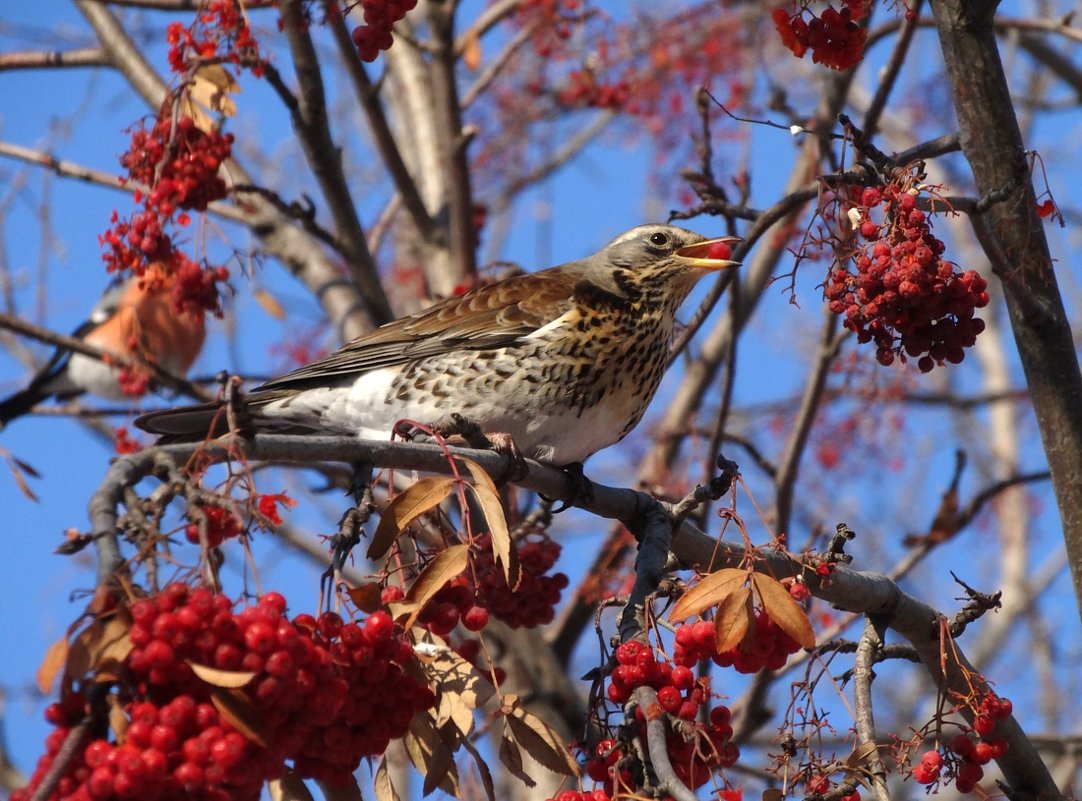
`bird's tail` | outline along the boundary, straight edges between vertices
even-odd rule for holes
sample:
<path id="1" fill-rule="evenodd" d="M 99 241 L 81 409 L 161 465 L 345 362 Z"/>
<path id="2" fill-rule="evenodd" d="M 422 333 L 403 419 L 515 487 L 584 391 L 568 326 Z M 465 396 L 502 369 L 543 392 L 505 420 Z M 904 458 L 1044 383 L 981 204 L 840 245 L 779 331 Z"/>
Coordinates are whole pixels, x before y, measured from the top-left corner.
<path id="1" fill-rule="evenodd" d="M 160 435 L 162 442 L 187 442 L 220 436 L 228 431 L 228 423 L 225 407 L 216 402 L 155 411 L 140 416 L 133 422 L 137 427 L 150 433 Z"/>
<path id="2" fill-rule="evenodd" d="M 0 402 L 0 429 L 4 428 L 10 421 L 27 413 L 36 405 L 49 397 L 51 393 L 32 386 L 14 394 Z"/>

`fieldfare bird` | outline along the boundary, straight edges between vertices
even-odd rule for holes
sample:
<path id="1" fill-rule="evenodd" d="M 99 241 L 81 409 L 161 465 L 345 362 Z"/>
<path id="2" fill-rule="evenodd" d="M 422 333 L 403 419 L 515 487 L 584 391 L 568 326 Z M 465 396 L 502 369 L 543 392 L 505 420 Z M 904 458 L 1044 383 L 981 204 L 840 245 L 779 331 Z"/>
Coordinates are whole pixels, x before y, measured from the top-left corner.
<path id="1" fill-rule="evenodd" d="M 643 225 L 621 234 L 592 256 L 535 273 L 519 275 L 445 300 L 419 313 L 396 320 L 354 340 L 336 352 L 256 388 L 244 400 L 256 431 L 348 433 L 370 438 L 387 438 L 398 420 L 407 419 L 431 423 L 457 412 L 489 434 L 509 435 L 522 455 L 560 466 L 575 463 L 626 436 L 639 421 L 660 384 L 669 352 L 677 309 L 702 275 L 738 264 L 729 258 L 733 236 L 709 240 L 688 230 L 668 225 Z M 170 441 L 225 433 L 225 415 L 213 404 L 150 413 L 136 420 L 137 425 Z"/>
<path id="2" fill-rule="evenodd" d="M 106 291 L 85 322 L 72 335 L 87 343 L 130 362 L 131 366 L 125 377 L 128 382 L 152 381 L 156 366 L 177 375 L 185 375 L 201 351 L 205 336 L 204 319 L 184 313 L 178 314 L 172 310 L 171 295 L 175 280 L 159 266 L 151 265 L 141 277 L 133 276 Z M 35 405 L 52 396 L 62 400 L 69 400 L 87 393 L 113 400 L 130 398 L 121 385 L 121 371 L 116 365 L 59 347 L 47 363 L 35 374 L 26 388 L 0 402 L 0 429 L 13 419 L 29 412 Z"/>

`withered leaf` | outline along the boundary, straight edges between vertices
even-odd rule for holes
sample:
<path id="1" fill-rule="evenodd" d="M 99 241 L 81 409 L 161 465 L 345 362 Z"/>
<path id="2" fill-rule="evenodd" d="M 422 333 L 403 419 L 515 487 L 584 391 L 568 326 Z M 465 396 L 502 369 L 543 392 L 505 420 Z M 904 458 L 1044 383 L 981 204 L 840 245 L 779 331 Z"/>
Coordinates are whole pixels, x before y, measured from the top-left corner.
<path id="1" fill-rule="evenodd" d="M 412 605 L 413 610 L 404 625 L 407 630 L 412 626 L 424 605 L 449 581 L 463 572 L 468 565 L 468 556 L 469 546 L 464 543 L 450 546 L 437 554 L 416 579 L 407 593 L 406 602 Z"/>
<path id="2" fill-rule="evenodd" d="M 453 758 L 453 748 L 456 743 L 449 744 L 445 739 L 446 733 L 437 729 L 431 716 L 425 712 L 418 712 L 412 719 L 403 741 L 413 766 L 425 777 L 423 794 L 427 795 L 437 787 L 453 795 L 458 795 L 458 777 Z"/>
<path id="3" fill-rule="evenodd" d="M 677 622 L 698 614 L 720 603 L 729 595 L 747 583 L 748 574 L 746 570 L 734 568 L 725 568 L 705 576 L 679 599 L 670 613 L 670 621 Z"/>
<path id="4" fill-rule="evenodd" d="M 317 780 L 316 783 L 319 787 L 325 801 L 363 801 L 363 795 L 357 782 L 355 776 L 350 776 L 346 783 L 340 786 Z"/>
<path id="5" fill-rule="evenodd" d="M 210 692 L 211 702 L 223 717 L 239 732 L 251 741 L 263 747 L 269 747 L 272 743 L 272 736 L 248 697 L 240 689 L 215 687 Z"/>
<path id="6" fill-rule="evenodd" d="M 480 675 L 471 663 L 449 648 L 445 648 L 427 655 L 423 649 L 418 651 L 418 661 L 427 684 L 436 690 L 437 704 L 434 712 L 436 725 L 441 728 L 450 720 L 463 735 L 468 735 L 474 726 L 473 711 L 489 700 L 494 692 L 494 687 Z"/>
<path id="7" fill-rule="evenodd" d="M 37 686 L 43 695 L 49 695 L 57 675 L 66 663 L 69 650 L 68 637 L 66 635 L 53 643 L 48 649 L 45 656 L 38 668 L 36 675 Z"/>
<path id="8" fill-rule="evenodd" d="M 380 585 L 374 582 L 370 582 L 358 586 L 349 588 L 348 593 L 351 600 L 360 610 L 370 614 L 378 609 L 382 606 L 382 600 L 381 596 L 382 592 Z"/>
<path id="9" fill-rule="evenodd" d="M 285 770 L 280 776 L 267 782 L 267 789 L 272 801 L 314 801 L 311 791 L 300 777 L 293 770 Z"/>
<path id="10" fill-rule="evenodd" d="M 236 112 L 236 106 L 230 95 L 238 92 L 240 88 L 229 72 L 220 65 L 214 64 L 206 64 L 198 68 L 189 87 L 189 92 L 193 100 L 208 109 L 226 116 L 234 116 Z"/>
<path id="11" fill-rule="evenodd" d="M 501 709 L 508 729 L 518 744 L 535 760 L 550 771 L 562 775 L 579 776 L 579 766 L 558 734 L 540 718 L 524 708 L 516 696 L 506 696 L 504 705 Z"/>
<path id="12" fill-rule="evenodd" d="M 769 576 L 755 572 L 752 576 L 752 584 L 761 601 L 764 611 L 783 631 L 804 648 L 814 648 L 816 637 L 806 614 L 781 583 Z"/>
<path id="13" fill-rule="evenodd" d="M 451 493 L 455 480 L 447 475 L 422 478 L 391 500 L 381 514 L 380 519 L 367 552 L 368 559 L 377 559 L 383 556 L 389 549 L 399 534 L 416 518 L 437 506 Z"/>
<path id="14" fill-rule="evenodd" d="M 374 777 L 374 789 L 377 801 L 402 801 L 392 783 L 387 765 L 387 759 L 385 755 L 380 761 Z"/>
<path id="15" fill-rule="evenodd" d="M 268 291 L 262 288 L 254 289 L 252 294 L 260 307 L 272 318 L 278 320 L 282 320 L 286 318 L 286 311 L 275 297 Z"/>
<path id="16" fill-rule="evenodd" d="M 716 650 L 720 653 L 731 650 L 739 645 L 748 631 L 752 613 L 750 607 L 751 591 L 749 587 L 737 587 L 735 592 L 725 597 L 715 610 L 715 617 L 714 621 Z"/>
<path id="17" fill-rule="evenodd" d="M 253 672 L 241 671 L 228 671 L 193 662 L 189 660 L 188 664 L 195 675 L 203 681 L 214 686 L 224 688 L 238 688 L 246 686 L 257 674 Z"/>
<path id="18" fill-rule="evenodd" d="M 505 727 L 505 734 L 501 738 L 499 753 L 501 763 L 517 778 L 527 787 L 534 787 L 537 783 L 525 772 L 521 753 L 518 745 L 510 735 L 510 729 Z"/>
<path id="19" fill-rule="evenodd" d="M 69 648 L 67 663 L 67 675 L 73 679 L 89 675 L 104 667 L 121 664 L 133 648 L 129 635 L 130 622 L 125 615 L 116 614 L 104 620 L 95 620 L 76 635 Z"/>
<path id="20" fill-rule="evenodd" d="M 502 567 L 508 587 L 513 590 L 517 589 L 521 580 L 521 569 L 517 551 L 512 542 L 498 490 L 488 473 L 476 462 L 464 458 L 460 460 L 466 465 L 474 480 L 474 484 L 471 488 L 485 515 L 491 539 L 493 554 L 498 564 Z"/>

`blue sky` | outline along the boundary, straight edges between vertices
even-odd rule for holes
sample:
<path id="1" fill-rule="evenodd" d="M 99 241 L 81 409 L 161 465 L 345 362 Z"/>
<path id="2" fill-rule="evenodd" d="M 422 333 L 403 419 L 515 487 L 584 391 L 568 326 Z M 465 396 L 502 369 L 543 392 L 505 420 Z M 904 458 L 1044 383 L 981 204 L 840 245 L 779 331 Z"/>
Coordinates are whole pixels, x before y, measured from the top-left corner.
<path id="1" fill-rule="evenodd" d="M 63 557 L 52 554 L 65 529 L 86 527 L 85 505 L 111 457 L 111 448 L 71 420 L 41 417 L 18 420 L 0 434 L 0 448 L 32 464 L 44 477 L 32 483 L 40 502 L 26 500 L 10 476 L 0 472 L 1 530 L 8 545 L 0 603 L 4 619 L 0 639 L 5 668 L 0 683 L 7 693 L 6 739 L 16 764 L 30 772 L 47 729 L 39 714 L 44 702 L 31 691 L 35 669 L 49 643 L 59 637 L 84 606 L 80 591 L 91 589 L 93 576 L 88 557 Z M 60 332 L 75 329 L 105 284 L 96 237 L 107 227 L 111 209 L 131 209 L 123 193 L 77 184 L 3 158 L 0 162 L 3 255 L 20 285 L 14 289 L 21 310 L 35 319 L 32 287 L 39 269 L 47 271 L 48 302 L 41 322 Z M 588 254 L 619 232 L 644 221 L 648 210 L 671 208 L 671 198 L 654 198 L 647 180 L 652 155 L 643 149 L 626 149 L 607 138 L 518 205 L 512 232 L 500 257 L 533 269 Z M 128 140 L 123 130 L 146 111 L 109 71 L 0 72 L 0 140 L 46 150 L 87 166 L 114 171 Z M 252 372 L 273 369 L 275 344 L 309 330 L 320 320 L 315 303 L 274 263 L 254 277 L 252 285 L 269 287 L 290 314 L 285 323 L 272 319 L 250 298 L 248 282 L 241 278 L 225 322 L 212 324 L 208 346 L 192 374 L 209 375 L 223 368 Z M 753 327 L 753 339 L 738 364 L 737 399 L 743 403 L 775 398 L 796 390 L 802 377 L 793 360 L 819 326 L 817 276 L 805 271 L 799 278 L 800 306 L 792 306 L 783 291 L 772 292 Z M 953 462 L 953 439 L 948 424 L 917 413 L 911 420 L 913 444 L 930 466 L 914 487 L 894 487 L 889 473 L 848 476 L 838 499 L 852 505 L 857 522 L 871 527 L 915 494 L 931 497 L 940 490 Z M 51 0 L 43 4 L 11 3 L 0 12 L 0 49 L 33 47 L 39 30 L 71 31 L 73 47 L 83 43 L 84 24 L 68 4 Z M 256 544 L 264 586 L 294 591 L 314 601 L 317 571 L 263 537 Z M 769 203 L 788 166 L 792 141 L 785 132 L 765 131 L 751 141 L 758 206 Z M 264 89 L 253 86 L 240 98 L 244 108 L 262 110 L 237 122 L 238 134 L 256 135 L 268 150 L 285 147 L 290 134 L 283 115 L 260 108 Z M 565 569 L 574 575 L 601 527 L 583 517 L 571 518 Z M 1034 525 L 1036 558 L 1056 558 L 1057 522 L 1046 491 Z M 1037 131 L 1052 155 L 1077 133 L 1077 113 L 1042 120 Z M 633 439 L 591 464 L 589 473 L 616 482 L 639 449 Z M 1053 248 L 1061 257 L 1064 292 L 1072 302 L 1079 297 L 1078 274 L 1071 257 L 1078 255 L 1066 234 L 1051 229 Z M 340 504 L 326 497 L 327 515 L 316 509 L 298 511 L 295 521 L 327 534 Z M 0 353 L 0 394 L 16 390 L 26 381 L 25 370 L 6 353 Z M 978 530 L 952 553 L 952 564 L 985 558 L 979 551 L 992 537 Z M 1062 628 L 1064 642 L 1080 642 L 1078 617 L 1068 600 L 1052 617 Z M 261 487 L 268 493 L 318 483 L 311 476 L 279 476 L 283 485 Z M 1078 169 L 1049 176 L 1065 201 Z M 1025 468 L 1040 469 L 1041 458 L 1031 424 Z M 705 219 L 687 224 L 705 234 L 723 233 L 717 220 Z M 1069 587 L 1061 571 L 1056 583 L 1061 601 Z M 670 381 L 656 402 L 655 411 L 663 408 Z M 977 483 L 970 474 L 964 487 L 971 492 Z M 48 208 L 47 224 L 42 225 L 41 206 Z"/>

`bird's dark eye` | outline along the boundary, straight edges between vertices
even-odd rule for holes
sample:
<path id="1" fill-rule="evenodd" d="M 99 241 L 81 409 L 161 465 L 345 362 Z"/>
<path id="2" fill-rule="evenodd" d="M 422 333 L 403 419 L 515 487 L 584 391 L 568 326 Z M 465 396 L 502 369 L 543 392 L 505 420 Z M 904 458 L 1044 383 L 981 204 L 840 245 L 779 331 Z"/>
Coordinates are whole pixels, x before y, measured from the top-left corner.
<path id="1" fill-rule="evenodd" d="M 669 237 L 667 234 L 660 232 L 655 232 L 650 236 L 649 240 L 651 244 L 660 247 L 667 246 L 670 241 Z"/>

